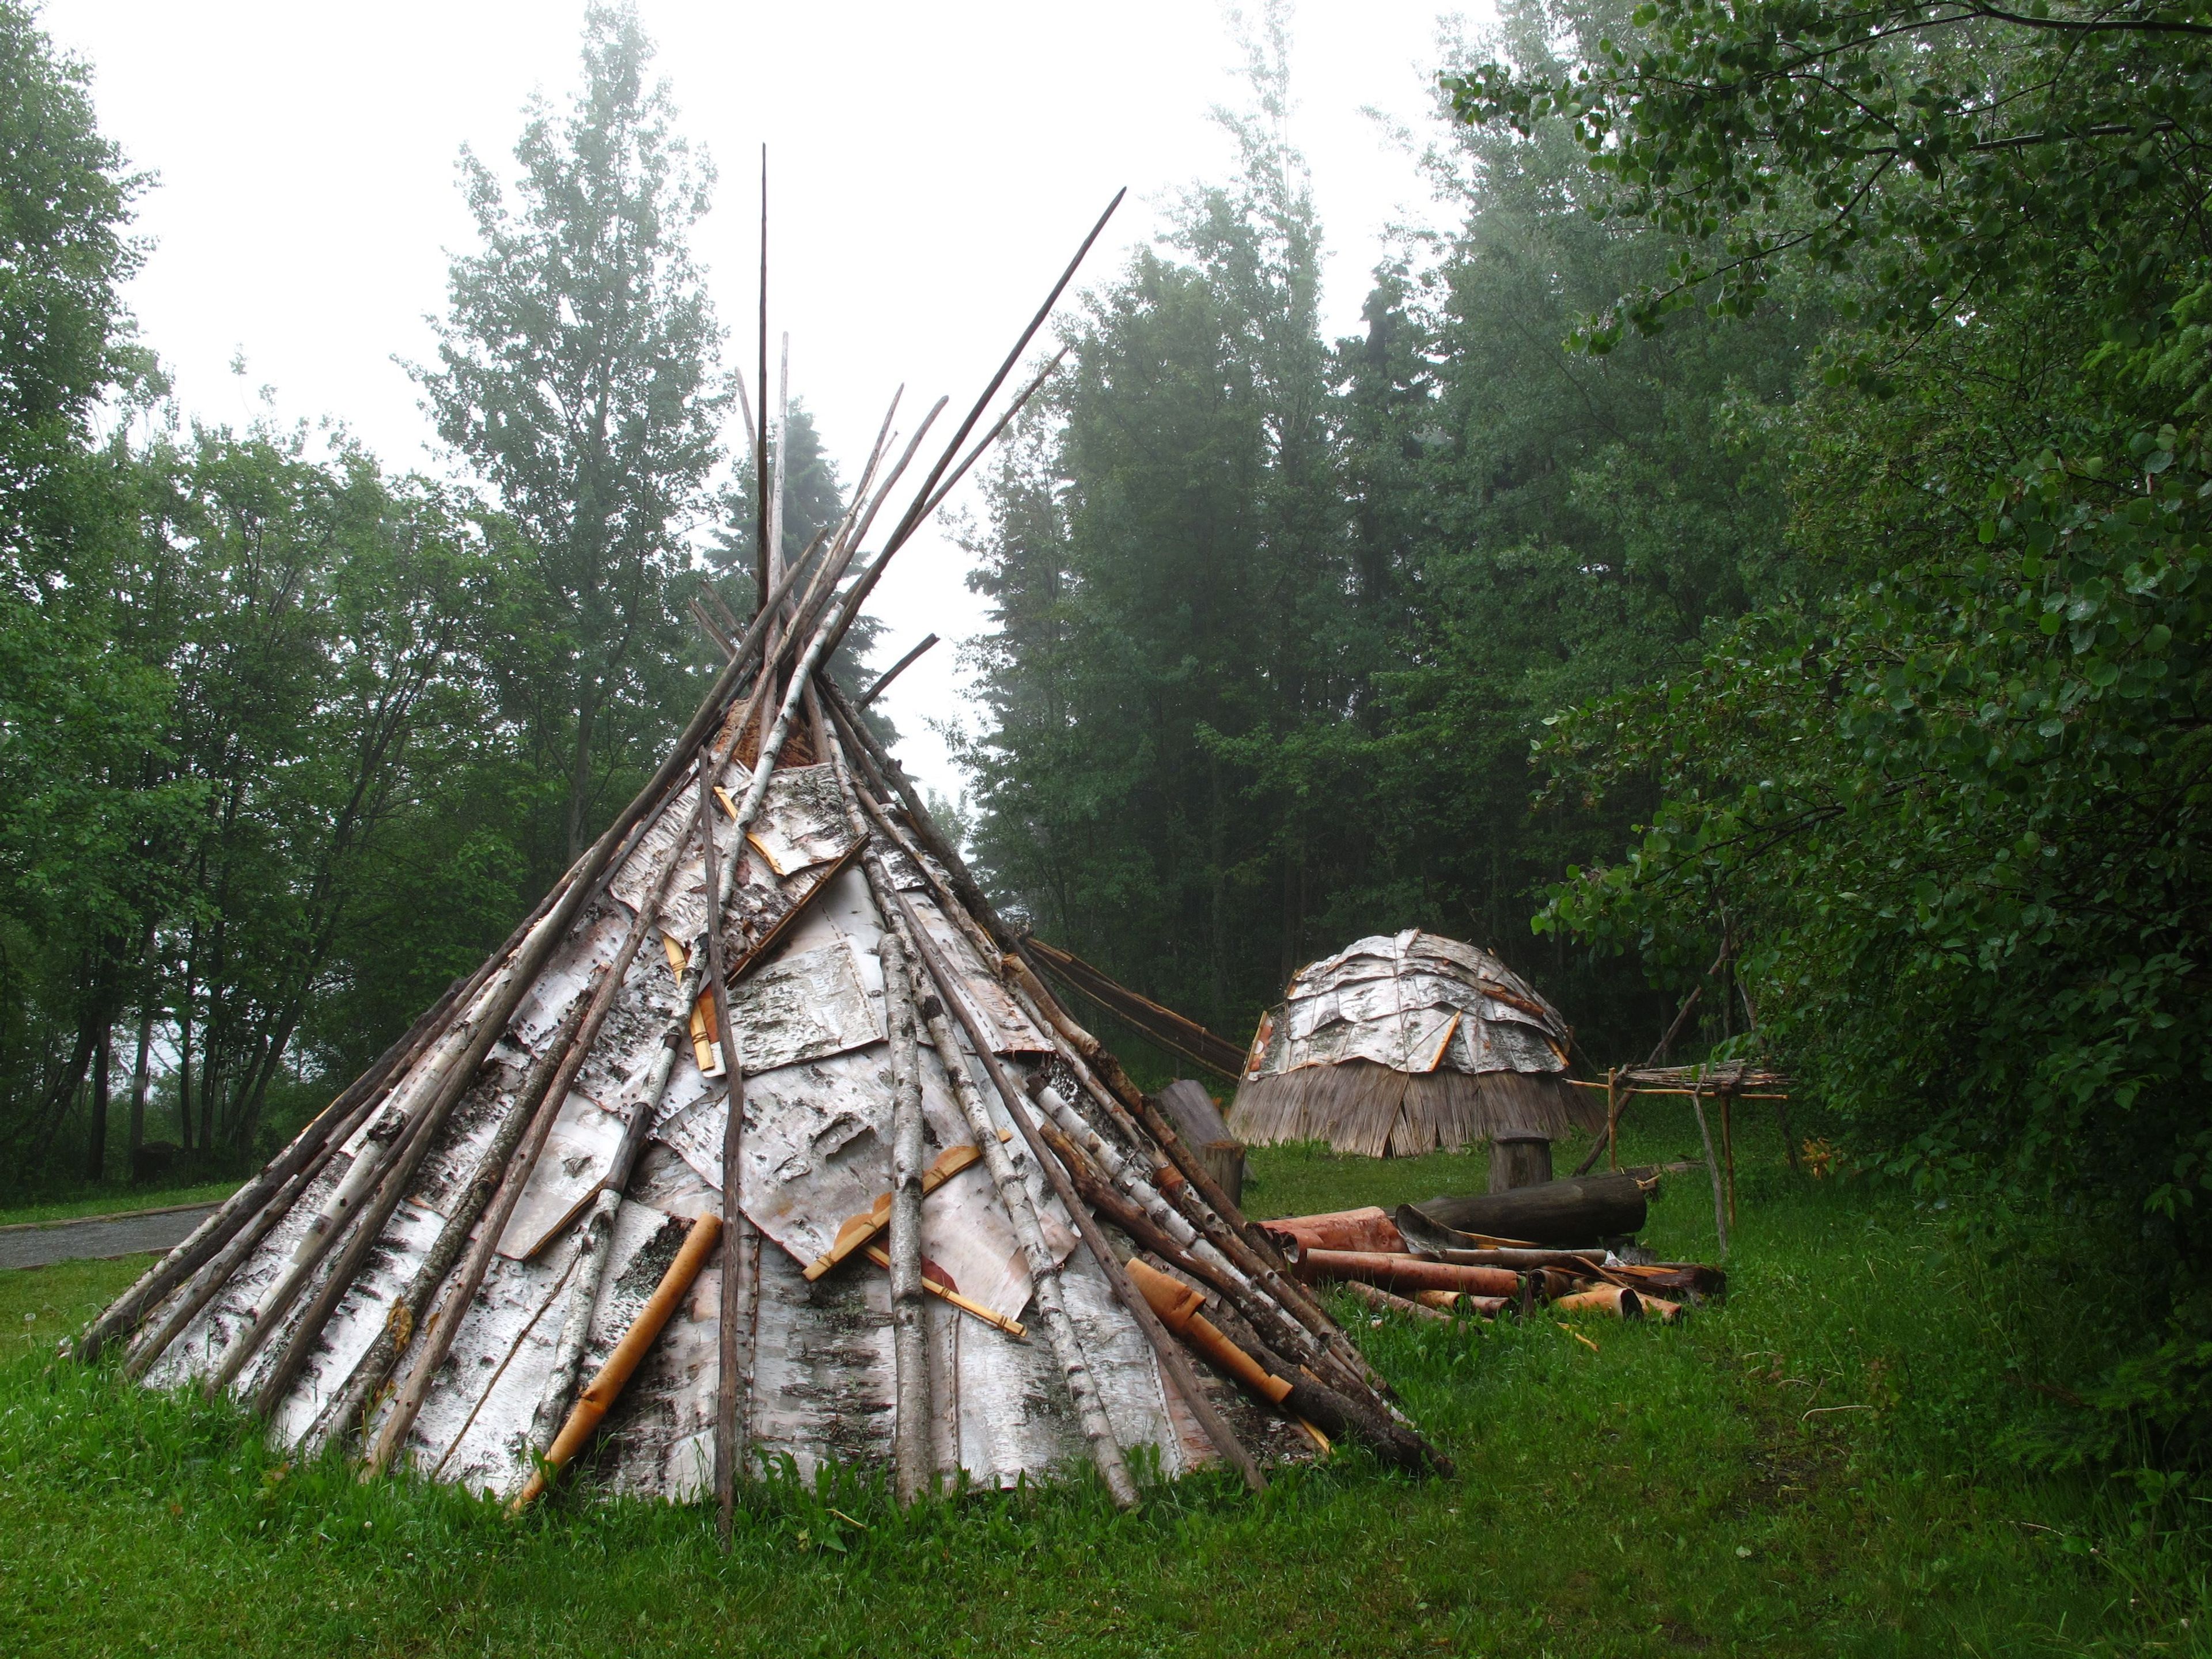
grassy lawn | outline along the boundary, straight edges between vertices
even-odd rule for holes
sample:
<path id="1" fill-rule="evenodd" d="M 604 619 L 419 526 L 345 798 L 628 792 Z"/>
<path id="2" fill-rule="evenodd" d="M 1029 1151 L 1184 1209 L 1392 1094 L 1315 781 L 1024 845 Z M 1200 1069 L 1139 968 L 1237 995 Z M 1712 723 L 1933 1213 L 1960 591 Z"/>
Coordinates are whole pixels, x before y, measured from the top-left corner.
<path id="1" fill-rule="evenodd" d="M 565 1495 L 519 1525 L 452 1492 L 396 1482 L 363 1488 L 340 1466 L 289 1467 L 229 1410 L 148 1395 L 51 1357 L 52 1340 L 143 1267 L 131 1261 L 0 1274 L 0 1652 L 32 1654 L 388 1655 L 1212 1655 L 2107 1654 L 2196 1651 L 2209 1601 L 2197 1556 L 2079 1476 L 2024 1474 L 2014 1455 L 2071 1409 L 2055 1394 L 2094 1375 L 2125 1296 L 2029 1248 L 1990 1248 L 1951 1216 L 1787 1175 L 1771 1131 L 1742 1135 L 1741 1206 L 1729 1304 L 1675 1328 L 1532 1321 L 1474 1328 L 1356 1327 L 1413 1415 L 1457 1458 L 1455 1480 L 1417 1484 L 1380 1474 L 1355 1451 L 1249 1498 L 1226 1480 L 1201 1477 L 1157 1492 L 1140 1514 L 1114 1516 L 1091 1483 L 933 1504 L 902 1517 L 865 1482 L 756 1488 L 732 1555 L 720 1555 L 703 1512 Z M 1416 1199 L 1481 1181 L 1480 1156 L 1372 1164 L 1291 1150 L 1258 1154 L 1249 1197 L 1257 1214 Z M 1645 1237 L 1666 1255 L 1710 1255 L 1713 1218 L 1701 1173 L 1673 1178 Z M 1624 1149 L 1638 1162 L 1674 1157 L 1696 1141 L 1686 1113 L 1639 1116 Z"/>
<path id="2" fill-rule="evenodd" d="M 121 1184 L 100 1186 L 70 1198 L 0 1208 L 0 1226 L 62 1220 L 79 1217 L 125 1212 L 222 1200 L 241 1184 L 235 1177 L 190 1184 L 165 1187 L 138 1187 Z"/>

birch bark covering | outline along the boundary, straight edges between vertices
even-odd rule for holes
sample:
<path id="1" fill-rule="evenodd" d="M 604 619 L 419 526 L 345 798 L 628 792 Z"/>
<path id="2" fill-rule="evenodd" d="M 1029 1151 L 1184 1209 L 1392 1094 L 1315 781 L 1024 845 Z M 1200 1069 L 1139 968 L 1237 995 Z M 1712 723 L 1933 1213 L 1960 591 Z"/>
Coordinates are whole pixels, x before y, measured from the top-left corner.
<path id="1" fill-rule="evenodd" d="M 1460 1147 L 1510 1131 L 1557 1138 L 1573 1127 L 1601 1128 L 1602 1110 L 1564 1081 L 1573 1031 L 1561 1015 L 1498 958 L 1473 946 L 1413 928 L 1398 935 L 1367 937 L 1293 975 L 1282 1004 L 1261 1017 L 1227 1121 L 1232 1136 L 1250 1145 L 1323 1139 L 1337 1151 L 1370 1156 L 1402 1156 Z"/>

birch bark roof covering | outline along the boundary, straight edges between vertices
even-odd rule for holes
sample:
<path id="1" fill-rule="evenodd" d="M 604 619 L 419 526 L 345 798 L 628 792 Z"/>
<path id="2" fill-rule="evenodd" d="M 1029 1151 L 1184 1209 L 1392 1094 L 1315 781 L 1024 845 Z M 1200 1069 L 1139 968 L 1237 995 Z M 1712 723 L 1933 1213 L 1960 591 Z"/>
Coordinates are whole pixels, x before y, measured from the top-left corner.
<path id="1" fill-rule="evenodd" d="M 1504 1132 L 1562 1134 L 1571 1127 L 1595 1127 L 1593 1109 L 1564 1082 L 1573 1033 L 1562 1015 L 1494 955 L 1471 945 L 1419 930 L 1369 937 L 1296 973 L 1280 1005 L 1261 1018 L 1228 1124 L 1249 1145 L 1323 1139 L 1340 1151 L 1384 1157 L 1457 1147 Z"/>

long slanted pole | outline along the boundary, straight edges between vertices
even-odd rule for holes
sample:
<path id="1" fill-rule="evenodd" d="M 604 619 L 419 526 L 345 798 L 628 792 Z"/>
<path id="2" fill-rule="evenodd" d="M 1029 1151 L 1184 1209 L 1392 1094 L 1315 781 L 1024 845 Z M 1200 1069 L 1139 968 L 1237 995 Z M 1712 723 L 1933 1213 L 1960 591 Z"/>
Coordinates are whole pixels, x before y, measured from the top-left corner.
<path id="1" fill-rule="evenodd" d="M 921 1010 L 931 1028 L 933 1042 L 1020 1242 L 1031 1276 L 1033 1291 L 1071 1400 L 1102 1477 L 1118 1507 L 1134 1508 L 1140 1497 L 1106 1412 L 1104 1401 L 1066 1304 L 1060 1268 L 1045 1241 L 1037 1210 L 1026 1184 L 1006 1152 L 945 1016 L 948 1005 L 966 1024 L 972 1018 L 916 915 L 874 855 L 868 863 L 876 903 L 901 934 L 901 945 L 919 958 L 936 991 Z M 988 1034 L 978 1034 L 970 1024 L 970 1042 L 988 1066 L 996 1066 Z"/>
<path id="2" fill-rule="evenodd" d="M 757 385 L 761 393 L 760 421 L 756 434 L 754 483 L 757 513 L 757 591 L 761 604 L 757 617 L 771 617 L 768 520 L 763 501 L 768 486 L 768 149 L 763 142 L 761 153 L 759 271 Z"/>
<path id="3" fill-rule="evenodd" d="M 549 1042 L 479 1159 L 470 1181 L 422 1263 L 395 1300 L 378 1334 L 319 1416 L 301 1445 L 307 1452 L 362 1419 L 423 1320 L 430 1299 L 459 1260 L 473 1228 L 490 1205 L 506 1170 L 583 1024 L 598 987 L 594 979 Z"/>
<path id="4" fill-rule="evenodd" d="M 711 807 L 711 776 L 702 764 L 700 783 L 699 825 L 708 900 L 705 946 L 717 1042 L 720 1044 L 728 1109 L 720 1162 L 720 1194 L 724 1221 L 718 1338 L 719 1358 L 714 1474 L 720 1539 L 726 1550 L 733 1532 L 736 1468 L 744 1451 L 740 1441 L 742 1370 L 750 1343 L 741 1343 L 740 1322 L 750 1325 L 750 1286 L 741 1284 L 741 1272 L 750 1265 L 738 1247 L 739 1234 L 753 1232 L 741 1206 L 741 1160 L 744 1097 L 744 1070 L 731 1022 L 721 930 L 726 891 L 717 856 Z"/>
<path id="5" fill-rule="evenodd" d="M 1170 1386 L 1181 1394 L 1222 1455 L 1254 1491 L 1264 1490 L 1267 1483 L 1259 1467 L 1204 1395 L 1186 1356 L 1135 1285 L 1073 1184 L 1070 1175 L 1049 1152 L 1031 1119 L 1030 1105 L 1009 1076 L 966 1000 L 952 993 L 950 971 L 903 893 L 893 893 L 918 941 L 925 963 L 960 1020 L 1002 1102 L 1006 1114 L 1021 1134 L 1033 1163 L 1046 1176 L 1105 1280 L 1150 1342 Z"/>
<path id="6" fill-rule="evenodd" d="M 911 1504 L 933 1484 L 929 1424 L 933 1421 L 925 1307 L 927 1289 L 921 1265 L 924 1117 L 918 1047 L 919 1013 L 913 985 L 921 965 L 908 957 L 898 927 L 886 924 L 879 940 L 893 1083 L 891 1202 L 886 1244 L 892 1307 L 895 1373 L 893 1454 L 895 1492 L 901 1504 Z M 866 849 L 871 838 L 841 745 L 830 733 L 819 699 L 810 689 L 806 704 L 823 750 L 830 761 L 843 799 L 849 830 Z"/>
<path id="7" fill-rule="evenodd" d="M 704 951 L 696 951 L 679 986 L 676 1012 L 664 1031 L 664 1051 L 656 1057 L 646 1086 L 579 1237 L 570 1303 L 556 1345 L 555 1360 L 533 1419 L 531 1443 L 540 1451 L 550 1444 L 571 1408 L 592 1316 L 610 1255 L 613 1224 L 634 1165 L 672 1076 L 706 969 Z M 854 596 L 849 592 L 832 610 L 798 664 L 773 726 L 763 737 L 750 783 L 733 817 L 729 853 L 717 861 L 708 888 L 718 893 L 733 877 L 749 832 L 757 820 L 806 684 L 848 611 Z M 755 702 L 775 691 L 765 665 Z"/>
<path id="8" fill-rule="evenodd" d="M 929 1427 L 932 1419 L 926 1320 L 926 1293 L 921 1257 L 924 1152 L 922 1099 L 911 967 L 895 930 L 885 929 L 879 942 L 890 1027 L 894 1093 L 892 1122 L 892 1195 L 887 1242 L 892 1310 L 896 1393 L 893 1438 L 895 1487 L 900 1502 L 909 1504 L 930 1489 L 932 1472 Z"/>

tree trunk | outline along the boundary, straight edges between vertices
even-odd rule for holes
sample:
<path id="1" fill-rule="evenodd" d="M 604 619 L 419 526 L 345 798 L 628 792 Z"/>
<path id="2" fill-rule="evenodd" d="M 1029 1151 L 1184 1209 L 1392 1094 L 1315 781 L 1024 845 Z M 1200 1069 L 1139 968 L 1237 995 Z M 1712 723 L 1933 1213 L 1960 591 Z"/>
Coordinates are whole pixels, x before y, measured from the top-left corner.
<path id="1" fill-rule="evenodd" d="M 88 1180 L 96 1184 L 104 1179 L 112 1057 L 112 1029 L 104 1014 L 98 1032 L 96 1054 L 93 1062 L 90 1115 L 87 1166 Z"/>
<path id="2" fill-rule="evenodd" d="M 150 987 L 142 1006 L 132 1080 L 130 1115 L 128 1168 L 132 1179 L 136 1180 L 140 1151 L 144 1143 L 144 1126 L 149 1081 L 150 1042 L 155 1011 Z"/>
<path id="3" fill-rule="evenodd" d="M 577 714 L 577 729 L 566 812 L 566 861 L 572 865 L 581 856 L 586 844 L 584 831 L 589 792 L 591 742 L 596 712 L 596 698 L 587 696 L 580 701 Z"/>
<path id="4" fill-rule="evenodd" d="M 36 1160 L 43 1164 L 72 1105 L 92 1057 L 97 1033 L 96 1021 L 89 1017 L 81 1024 L 67 1068 L 51 1090 L 45 1115 L 46 1126 Z"/>
<path id="5" fill-rule="evenodd" d="M 1490 1158 L 1488 1191 L 1492 1195 L 1542 1184 L 1553 1181 L 1552 1144 L 1547 1137 L 1508 1133 L 1493 1138 Z"/>
<path id="6" fill-rule="evenodd" d="M 177 1114 L 179 1144 L 185 1152 L 190 1155 L 195 1145 L 192 1131 L 192 1023 L 197 989 L 198 923 L 194 922 L 186 951 L 182 994 L 179 1002 L 179 1036 Z"/>

